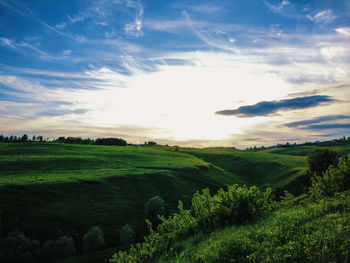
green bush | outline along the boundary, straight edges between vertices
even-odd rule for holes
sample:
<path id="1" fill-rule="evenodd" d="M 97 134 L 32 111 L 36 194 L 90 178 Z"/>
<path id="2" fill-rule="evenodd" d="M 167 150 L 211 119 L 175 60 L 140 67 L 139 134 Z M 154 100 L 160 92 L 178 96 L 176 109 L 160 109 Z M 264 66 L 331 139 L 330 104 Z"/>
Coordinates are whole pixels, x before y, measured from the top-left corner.
<path id="1" fill-rule="evenodd" d="M 40 243 L 36 240 L 31 240 L 19 232 L 12 232 L 5 238 L 0 241 L 0 262 L 3 263 L 17 263 L 15 262 L 28 263 L 37 262 L 37 256 L 38 258 Z"/>
<path id="2" fill-rule="evenodd" d="M 94 251 L 98 250 L 102 248 L 104 244 L 104 236 L 101 227 L 97 226 L 94 226 L 96 227 L 92 227 L 83 237 L 82 242 L 82 248 L 85 253 Z"/>
<path id="3" fill-rule="evenodd" d="M 58 239 L 59 240 L 54 241 L 50 240 L 46 241 L 42 246 L 40 250 L 40 261 L 46 263 L 55 262 L 58 260 L 65 259 L 71 257 L 75 255 L 75 247 L 74 242 L 72 238 L 67 236 L 63 236 Z"/>
<path id="4" fill-rule="evenodd" d="M 165 211 L 165 204 L 164 200 L 160 197 L 158 196 L 156 196 L 151 198 L 145 203 L 145 207 L 144 209 L 146 218 L 151 221 L 154 226 L 157 226 L 160 222 L 159 218 L 158 220 L 158 215 L 164 215 Z"/>
<path id="5" fill-rule="evenodd" d="M 310 175 L 311 177 L 316 173 L 317 176 L 321 176 L 323 172 L 327 170 L 330 164 L 331 165 L 336 165 L 339 157 L 338 153 L 332 150 L 326 149 L 315 149 L 308 154 L 307 159 L 307 163 L 309 170 Z"/>
<path id="6" fill-rule="evenodd" d="M 120 240 L 121 244 L 125 246 L 129 246 L 132 242 L 133 244 L 135 234 L 134 230 L 127 224 L 126 224 L 121 228 L 120 233 Z"/>
<path id="7" fill-rule="evenodd" d="M 350 188 L 350 157 L 346 159 L 344 158 L 340 158 L 337 167 L 331 166 L 320 176 L 315 175 L 312 179 L 312 185 L 310 188 L 310 192 L 312 196 L 318 199 L 329 196 L 334 196 L 336 193 L 344 191 Z"/>
<path id="8" fill-rule="evenodd" d="M 147 262 L 156 256 L 166 252 L 172 241 L 189 236 L 194 233 L 206 231 L 213 228 L 233 224 L 241 224 L 255 219 L 260 217 L 271 209 L 271 189 L 262 192 L 255 186 L 249 188 L 246 186 L 241 187 L 236 185 L 228 187 L 227 191 L 220 189 L 216 195 L 210 196 L 209 189 L 204 189 L 200 195 L 199 191 L 195 193 L 192 200 L 192 210 L 184 210 L 181 200 L 179 203 L 179 212 L 167 218 L 163 216 L 158 216 L 161 222 L 158 226 L 156 231 L 153 230 L 151 222 L 146 220 L 149 227 L 150 234 L 144 238 L 144 242 L 134 245 L 126 252 L 121 251 L 114 255 L 110 262 Z M 150 199 L 156 204 L 155 200 L 161 204 L 159 197 Z"/>

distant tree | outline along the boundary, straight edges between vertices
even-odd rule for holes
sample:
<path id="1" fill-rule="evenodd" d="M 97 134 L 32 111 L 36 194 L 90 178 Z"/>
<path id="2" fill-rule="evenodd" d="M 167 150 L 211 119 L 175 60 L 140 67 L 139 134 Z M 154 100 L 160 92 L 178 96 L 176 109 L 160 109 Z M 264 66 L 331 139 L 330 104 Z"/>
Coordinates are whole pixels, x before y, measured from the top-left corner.
<path id="1" fill-rule="evenodd" d="M 74 255 L 75 255 L 75 247 L 74 242 L 72 238 L 68 236 L 62 236 L 56 241 L 54 243 L 53 249 L 57 259 L 63 259 L 71 257 Z"/>
<path id="2" fill-rule="evenodd" d="M 37 137 L 37 141 L 38 139 L 41 143 L 43 140 L 43 136 L 39 135 Z"/>
<path id="3" fill-rule="evenodd" d="M 45 242 L 40 249 L 40 255 L 39 253 L 40 262 L 50 263 L 55 262 L 56 258 L 55 260 L 54 245 L 54 241 L 50 240 L 49 240 Z"/>
<path id="4" fill-rule="evenodd" d="M 145 142 L 144 144 L 150 146 L 155 146 L 158 144 L 156 142 L 152 141 L 147 141 L 149 142 Z"/>
<path id="5" fill-rule="evenodd" d="M 120 242 L 125 246 L 127 246 L 133 243 L 135 234 L 134 230 L 127 224 L 126 224 L 121 228 L 120 233 Z"/>
<path id="6" fill-rule="evenodd" d="M 36 140 L 36 136 L 34 134 L 32 137 L 32 141 L 35 141 Z"/>
<path id="7" fill-rule="evenodd" d="M 95 142 L 96 145 L 109 145 L 122 146 L 126 146 L 127 144 L 128 143 L 124 140 L 119 138 L 97 138 Z"/>
<path id="8" fill-rule="evenodd" d="M 36 240 L 31 240 L 19 232 L 11 232 L 8 236 L 0 241 L 0 263 L 12 263 L 16 262 L 27 263 L 32 263 L 37 262 L 37 259 L 39 251 L 40 243 Z"/>
<path id="9" fill-rule="evenodd" d="M 102 248 L 104 244 L 104 238 L 102 229 L 98 226 L 94 226 L 96 227 L 92 227 L 83 237 L 82 242 L 82 248 L 85 253 L 98 250 Z"/>
<path id="10" fill-rule="evenodd" d="M 309 170 L 310 176 L 313 176 L 315 172 L 317 176 L 321 176 L 323 172 L 327 170 L 330 164 L 335 165 L 336 165 L 340 154 L 332 150 L 326 149 L 315 149 L 308 154 L 307 158 L 307 162 Z"/>
<path id="11" fill-rule="evenodd" d="M 150 198 L 145 204 L 145 214 L 146 218 L 150 220 L 154 227 L 156 227 L 160 222 L 160 221 L 157 216 L 158 215 L 164 215 L 165 211 L 165 204 L 164 200 L 160 197 L 158 196 L 157 196 Z"/>
<path id="12" fill-rule="evenodd" d="M 4 141 L 4 135 L 0 134 L 0 142 Z"/>
<path id="13" fill-rule="evenodd" d="M 27 142 L 28 140 L 28 135 L 27 134 L 23 134 L 23 135 L 20 140 L 22 142 Z"/>

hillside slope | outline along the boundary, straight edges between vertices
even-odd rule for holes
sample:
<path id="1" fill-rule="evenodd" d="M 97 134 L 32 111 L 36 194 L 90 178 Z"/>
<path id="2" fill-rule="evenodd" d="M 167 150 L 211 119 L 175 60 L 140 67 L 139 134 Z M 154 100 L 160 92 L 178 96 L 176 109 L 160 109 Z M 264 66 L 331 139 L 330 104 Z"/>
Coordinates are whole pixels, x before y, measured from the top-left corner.
<path id="1" fill-rule="evenodd" d="M 236 178 L 191 155 L 161 149 L 154 147 L 132 147 L 94 146 L 45 143 L 0 144 L 0 202 L 3 229 L 1 234 L 5 236 L 9 232 L 16 229 L 21 231 L 30 237 L 43 242 L 49 239 L 57 239 L 60 235 L 67 234 L 72 235 L 79 247 L 82 235 L 91 227 L 97 225 L 103 227 L 107 247 L 118 245 L 120 227 L 126 223 L 132 226 L 138 234 L 138 238 L 142 238 L 145 233 L 144 218 L 144 204 L 149 198 L 159 195 L 164 199 L 167 205 L 167 212 L 171 213 L 180 199 L 188 203 L 196 190 L 208 187 L 214 191 L 227 184 L 232 184 L 236 182 Z"/>
<path id="2" fill-rule="evenodd" d="M 236 151 L 205 149 L 185 149 L 182 151 L 197 157 L 202 160 L 213 164 L 216 166 L 221 168 L 239 178 L 239 179 L 242 184 L 253 185 L 268 185 L 275 189 L 284 187 L 300 177 L 304 176 L 307 170 L 306 165 L 306 155 L 290 155 L 273 153 L 267 150 L 258 152 Z"/>

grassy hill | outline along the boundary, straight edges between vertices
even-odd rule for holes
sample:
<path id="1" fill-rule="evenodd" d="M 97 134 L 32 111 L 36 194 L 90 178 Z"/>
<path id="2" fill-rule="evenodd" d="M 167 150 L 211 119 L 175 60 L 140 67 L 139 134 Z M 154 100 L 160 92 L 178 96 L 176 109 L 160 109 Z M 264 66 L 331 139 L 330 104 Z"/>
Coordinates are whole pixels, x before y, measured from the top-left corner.
<path id="1" fill-rule="evenodd" d="M 45 143 L 2 143 L 0 147 L 0 202 L 2 222 L 2 235 L 6 235 L 10 231 L 17 229 L 23 232 L 31 238 L 35 238 L 42 242 L 49 239 L 56 239 L 63 234 L 72 234 L 78 245 L 83 234 L 87 232 L 90 227 L 97 225 L 103 227 L 107 246 L 118 246 L 120 226 L 127 223 L 135 229 L 140 239 L 145 234 L 144 217 L 144 203 L 150 198 L 158 195 L 165 199 L 167 212 L 171 213 L 180 198 L 188 203 L 196 190 L 208 187 L 214 191 L 227 184 L 232 184 L 236 182 L 236 178 L 229 173 L 225 173 L 206 162 L 188 154 L 175 152 L 166 148 L 129 146 L 125 147 L 77 145 Z"/>
<path id="2" fill-rule="evenodd" d="M 5 237 L 10 231 L 19 230 L 29 237 L 38 239 L 42 243 L 49 239 L 54 240 L 65 234 L 73 237 L 79 253 L 82 236 L 93 226 L 101 226 L 105 234 L 106 248 L 119 247 L 119 233 L 121 226 L 127 223 L 135 229 L 137 240 L 141 240 L 146 233 L 144 218 L 144 204 L 149 198 L 159 195 L 166 201 L 166 215 L 172 214 L 179 200 L 184 201 L 184 206 L 188 208 L 195 191 L 208 187 L 212 193 L 227 185 L 239 184 L 258 185 L 269 185 L 275 189 L 285 187 L 293 189 L 306 172 L 306 155 L 314 146 L 271 149 L 255 152 L 209 149 L 196 149 L 182 148 L 177 153 L 173 147 L 148 147 L 128 146 L 124 147 L 80 145 L 32 142 L 34 143 L 0 143 L 0 204 L 2 224 L 0 235 Z M 78 257 L 68 262 L 97 262 L 111 255 L 111 249 Z M 350 153 L 350 146 L 338 146 L 334 148 L 343 153 Z M 296 188 L 300 189 L 300 184 Z"/>
<path id="3" fill-rule="evenodd" d="M 257 152 L 237 151 L 228 151 L 205 149 L 186 149 L 184 151 L 197 157 L 202 160 L 209 162 L 231 174 L 239 178 L 238 183 L 250 185 L 266 185 L 270 186 L 274 189 L 287 187 L 290 191 L 295 193 L 301 190 L 300 188 L 296 189 L 293 189 L 293 182 L 298 179 L 303 179 L 307 171 L 306 164 L 306 155 L 299 156 L 297 155 L 277 154 L 267 150 Z"/>

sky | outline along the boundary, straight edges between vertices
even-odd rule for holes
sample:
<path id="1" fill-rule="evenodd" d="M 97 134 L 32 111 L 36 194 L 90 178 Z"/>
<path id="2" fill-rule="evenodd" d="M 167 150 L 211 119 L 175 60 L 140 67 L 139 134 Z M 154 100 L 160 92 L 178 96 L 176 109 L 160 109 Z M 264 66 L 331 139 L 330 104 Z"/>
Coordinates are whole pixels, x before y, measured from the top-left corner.
<path id="1" fill-rule="evenodd" d="M 94 0 L 32 0 L 0 0 L 0 133 L 6 135 L 41 135 L 51 138 L 62 136 L 99 137 L 120 137 L 131 143 L 140 143 L 151 140 L 163 144 L 199 147 L 222 146 L 241 148 L 290 142 L 321 141 L 350 135 L 350 0 L 240 0 L 182 1 Z"/>

